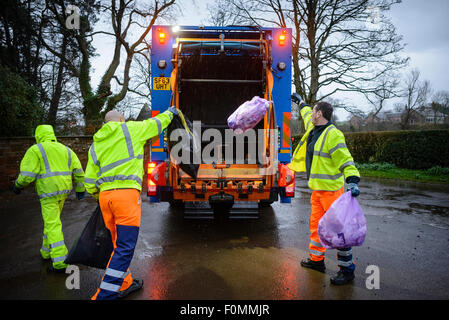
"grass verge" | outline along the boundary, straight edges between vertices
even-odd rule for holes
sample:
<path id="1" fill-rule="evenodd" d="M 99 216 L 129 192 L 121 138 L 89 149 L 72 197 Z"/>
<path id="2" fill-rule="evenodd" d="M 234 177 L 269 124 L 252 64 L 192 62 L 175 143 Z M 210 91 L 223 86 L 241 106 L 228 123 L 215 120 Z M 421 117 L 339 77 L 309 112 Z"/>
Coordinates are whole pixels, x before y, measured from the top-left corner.
<path id="1" fill-rule="evenodd" d="M 383 164 L 371 163 L 369 164 L 356 164 L 356 165 L 360 172 L 361 176 L 370 177 L 374 177 L 386 179 L 395 179 L 422 182 L 445 184 L 449 184 L 449 168 L 434 167 L 428 170 L 415 170 L 399 168 L 391 164 Z"/>

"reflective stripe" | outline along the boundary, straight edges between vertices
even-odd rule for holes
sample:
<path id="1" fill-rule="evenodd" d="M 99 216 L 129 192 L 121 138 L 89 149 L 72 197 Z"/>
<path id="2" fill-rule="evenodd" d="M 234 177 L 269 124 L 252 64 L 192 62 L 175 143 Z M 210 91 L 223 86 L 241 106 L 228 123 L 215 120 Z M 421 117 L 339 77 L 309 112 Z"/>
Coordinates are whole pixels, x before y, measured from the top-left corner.
<path id="1" fill-rule="evenodd" d="M 340 173 L 335 175 L 319 174 L 311 174 L 310 177 L 312 179 L 323 179 L 332 180 L 336 180 L 343 176 L 343 175 L 344 174 Z"/>
<path id="2" fill-rule="evenodd" d="M 130 272 L 128 271 L 121 271 L 109 268 L 107 268 L 105 274 L 112 277 L 124 279 Z"/>
<path id="3" fill-rule="evenodd" d="M 63 261 L 65 260 L 67 256 L 65 254 L 64 256 L 52 258 L 53 263 L 54 262 L 58 262 Z"/>
<path id="4" fill-rule="evenodd" d="M 306 112 L 303 117 L 304 117 L 304 118 L 310 114 L 312 114 L 312 111 L 308 111 L 310 112 Z"/>
<path id="5" fill-rule="evenodd" d="M 81 168 L 77 169 L 75 169 L 71 172 L 74 174 L 84 173 L 83 169 Z"/>
<path id="6" fill-rule="evenodd" d="M 158 128 L 158 137 L 162 132 L 162 126 L 161 121 L 157 118 L 152 118 L 152 121 L 153 119 L 156 123 Z"/>
<path id="7" fill-rule="evenodd" d="M 301 140 L 299 144 L 296 148 L 295 152 L 292 157 L 293 158 L 295 157 L 298 152 L 300 148 L 305 142 L 307 140 Z"/>
<path id="8" fill-rule="evenodd" d="M 307 130 L 307 128 L 308 128 L 310 123 L 312 119 L 309 119 L 309 120 L 305 126 L 305 130 Z"/>
<path id="9" fill-rule="evenodd" d="M 81 182 L 82 183 L 77 183 L 76 186 L 78 188 L 80 188 L 84 186 L 85 185 Z"/>
<path id="10" fill-rule="evenodd" d="M 97 179 L 85 178 L 84 177 L 84 182 L 87 183 L 91 184 L 95 184 L 96 180 Z"/>
<path id="11" fill-rule="evenodd" d="M 339 144 L 338 144 L 333 148 L 329 150 L 329 154 L 331 154 L 338 149 L 343 148 L 347 148 L 347 145 L 345 143 L 341 143 Z"/>
<path id="12" fill-rule="evenodd" d="M 103 281 L 100 285 L 100 289 L 101 289 L 114 292 L 119 292 L 121 287 L 120 285 L 116 285 L 108 283 Z"/>
<path id="13" fill-rule="evenodd" d="M 21 175 L 29 177 L 36 178 L 38 174 L 38 173 L 31 172 L 27 171 L 21 171 L 20 174 Z"/>
<path id="14" fill-rule="evenodd" d="M 61 240 L 61 241 L 51 244 L 50 243 L 50 248 L 52 248 L 52 249 L 57 247 L 65 245 L 64 240 Z"/>
<path id="15" fill-rule="evenodd" d="M 133 146 L 130 134 L 127 126 L 124 122 L 121 126 L 123 132 L 125 137 L 127 148 L 128 148 L 129 158 L 133 158 L 134 157 L 134 153 Z"/>
<path id="16" fill-rule="evenodd" d="M 36 179 L 40 179 L 45 178 L 57 176 L 65 176 L 72 175 L 72 172 L 68 171 L 60 172 L 51 172 L 51 171 L 44 174 L 41 174 L 36 177 Z"/>
<path id="17" fill-rule="evenodd" d="M 325 252 L 321 252 L 316 250 L 309 249 L 309 252 L 314 255 L 319 256 L 324 256 L 325 254 Z"/>
<path id="18" fill-rule="evenodd" d="M 140 185 L 142 182 L 142 181 L 138 176 L 134 175 L 124 176 L 126 175 L 117 175 L 113 176 L 103 177 L 97 180 L 96 185 L 98 187 L 102 184 L 108 182 L 112 182 L 118 180 L 133 180 L 139 183 Z"/>
<path id="19" fill-rule="evenodd" d="M 351 261 L 344 261 L 338 260 L 337 266 L 338 264 L 338 266 L 347 267 L 351 266 L 354 263 Z"/>
<path id="20" fill-rule="evenodd" d="M 112 163 L 101 168 L 100 169 L 101 174 L 102 174 L 112 169 L 125 163 L 134 159 L 143 159 L 143 155 L 139 155 L 135 157 L 134 156 L 116 161 Z"/>
<path id="21" fill-rule="evenodd" d="M 24 186 L 19 183 L 18 180 L 19 179 L 16 179 L 15 184 L 19 187 L 24 188 Z"/>
<path id="22" fill-rule="evenodd" d="M 44 233 L 43 235 L 43 238 L 46 239 L 47 239 L 47 237 Z"/>
<path id="23" fill-rule="evenodd" d="M 318 156 L 327 158 L 331 158 L 330 154 L 324 152 L 318 151 L 314 151 L 313 154 L 314 156 Z"/>
<path id="24" fill-rule="evenodd" d="M 51 172 L 47 156 L 43 147 L 42 144 L 37 144 L 38 147 L 41 153 L 44 163 L 45 169 L 47 173 Z"/>
<path id="25" fill-rule="evenodd" d="M 338 255 L 344 257 L 353 255 L 352 254 L 352 249 L 347 251 L 338 250 L 337 253 Z"/>
<path id="26" fill-rule="evenodd" d="M 44 194 L 39 195 L 40 200 L 41 199 L 44 198 L 51 197 L 59 195 L 67 194 L 71 193 L 72 190 L 60 190 L 62 191 L 58 191 Z"/>
<path id="27" fill-rule="evenodd" d="M 71 152 L 69 148 L 69 147 L 66 146 L 68 153 L 68 168 L 70 171 L 72 161 L 71 156 Z"/>
<path id="28" fill-rule="evenodd" d="M 94 147 L 94 143 L 92 143 L 90 150 L 90 154 L 95 165 L 99 166 L 99 164 L 95 151 Z"/>
<path id="29" fill-rule="evenodd" d="M 326 130 L 324 137 L 322 141 L 321 148 L 320 147 L 320 152 L 322 152 L 327 136 L 331 129 L 336 128 L 332 125 L 330 125 Z"/>
<path id="30" fill-rule="evenodd" d="M 349 161 L 345 163 L 341 166 L 340 166 L 339 170 L 342 171 L 343 171 L 343 169 L 347 167 L 352 165 L 355 166 L 355 163 L 353 161 Z"/>
<path id="31" fill-rule="evenodd" d="M 319 248 L 323 247 L 322 244 L 313 240 L 310 240 L 310 244 L 316 247 L 320 247 Z"/>
<path id="32" fill-rule="evenodd" d="M 45 252 L 50 252 L 50 249 L 44 246 L 43 247 L 42 245 L 41 250 Z"/>

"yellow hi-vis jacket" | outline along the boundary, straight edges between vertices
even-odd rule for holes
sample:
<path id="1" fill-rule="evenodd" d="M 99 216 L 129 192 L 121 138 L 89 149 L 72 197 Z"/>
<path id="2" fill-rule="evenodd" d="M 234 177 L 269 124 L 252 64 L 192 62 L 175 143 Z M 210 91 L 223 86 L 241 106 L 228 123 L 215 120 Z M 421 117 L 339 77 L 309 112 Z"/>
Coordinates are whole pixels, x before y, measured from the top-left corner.
<path id="1" fill-rule="evenodd" d="M 173 117 L 172 112 L 166 111 L 150 119 L 142 121 L 114 122 L 112 121 L 105 124 L 95 134 L 93 138 L 93 142 L 89 150 L 88 160 L 84 182 L 87 191 L 95 197 L 98 197 L 98 192 L 120 188 L 126 188 L 142 190 L 142 181 L 144 170 L 143 166 L 144 146 L 148 139 L 160 135 L 165 128 L 169 125 Z"/>
<path id="2" fill-rule="evenodd" d="M 334 191 L 338 190 L 344 186 L 345 178 L 352 176 L 361 177 L 356 167 L 353 159 L 346 145 L 343 133 L 332 124 L 325 129 L 315 144 L 308 185 L 312 190 L 329 191 Z M 287 166 L 292 170 L 298 172 L 306 172 L 306 158 L 307 140 L 311 131 L 313 130 L 314 126 L 312 122 L 312 109 L 308 106 L 301 108 L 301 113 L 305 126 L 306 131 L 294 152 L 291 163 Z"/>
<path id="3" fill-rule="evenodd" d="M 20 167 L 20 173 L 15 183 L 17 188 L 23 188 L 36 180 L 36 190 L 40 199 L 51 198 L 59 199 L 63 198 L 72 191 L 72 174 L 76 184 L 76 192 L 83 192 L 85 189 L 83 184 L 84 174 L 81 164 L 76 154 L 68 147 L 58 142 L 54 134 L 52 125 L 39 125 L 35 131 L 35 138 L 37 143 L 29 148 L 21 162 Z"/>

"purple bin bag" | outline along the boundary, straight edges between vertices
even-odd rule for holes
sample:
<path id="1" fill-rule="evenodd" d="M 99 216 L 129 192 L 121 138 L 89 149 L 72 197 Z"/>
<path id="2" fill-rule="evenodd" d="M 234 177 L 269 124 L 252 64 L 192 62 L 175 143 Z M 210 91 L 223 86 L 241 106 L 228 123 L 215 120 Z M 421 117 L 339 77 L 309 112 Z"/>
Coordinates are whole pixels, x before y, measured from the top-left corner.
<path id="1" fill-rule="evenodd" d="M 337 200 L 335 200 L 329 209 L 319 221 L 318 230 L 318 234 L 321 244 L 327 249 L 334 249 L 345 248 L 362 245 L 366 235 L 366 220 L 361 208 L 356 198 L 352 196 L 350 191 L 340 196 Z"/>
<path id="2" fill-rule="evenodd" d="M 228 127 L 233 130 L 235 134 L 239 134 L 243 133 L 248 130 L 253 128 L 263 119 L 271 102 L 257 96 L 256 96 L 249 101 L 247 101 L 238 107 L 227 119 Z"/>

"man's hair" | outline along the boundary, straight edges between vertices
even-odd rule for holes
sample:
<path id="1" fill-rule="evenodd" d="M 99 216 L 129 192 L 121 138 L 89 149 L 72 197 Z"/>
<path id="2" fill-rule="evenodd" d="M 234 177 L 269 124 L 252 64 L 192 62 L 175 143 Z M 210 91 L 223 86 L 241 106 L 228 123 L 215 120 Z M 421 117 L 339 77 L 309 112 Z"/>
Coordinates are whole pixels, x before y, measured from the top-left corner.
<path id="1" fill-rule="evenodd" d="M 333 112 L 333 108 L 332 105 L 326 102 L 318 102 L 316 105 L 316 109 L 317 111 L 321 111 L 324 118 L 329 121 L 331 120 Z"/>

